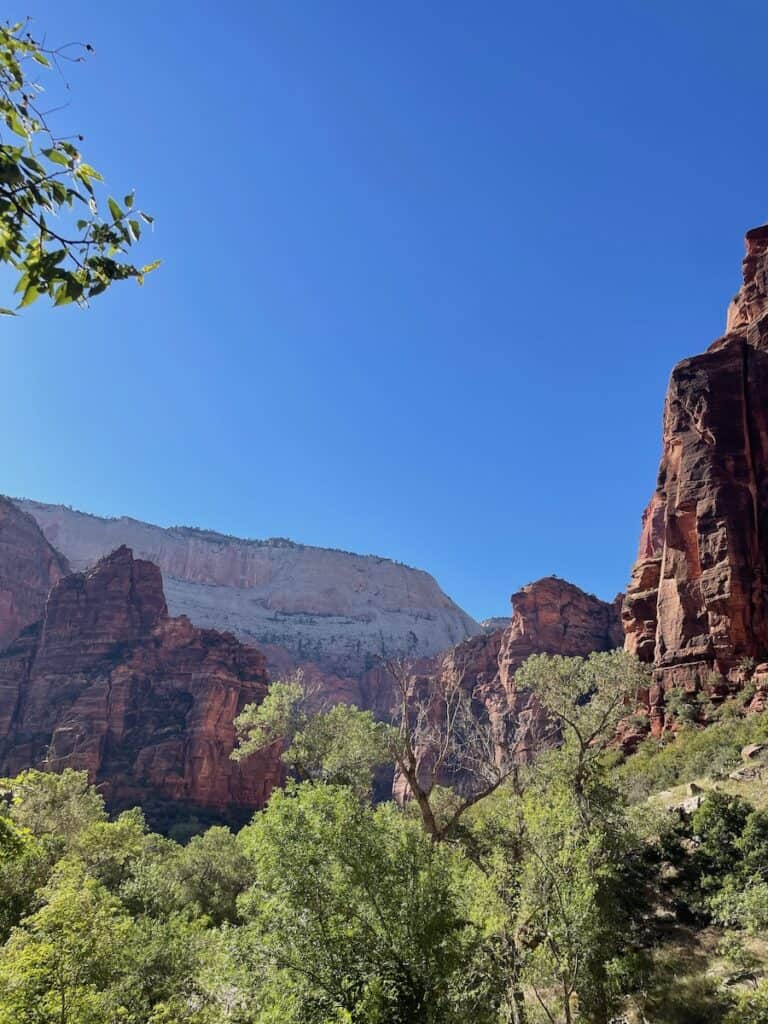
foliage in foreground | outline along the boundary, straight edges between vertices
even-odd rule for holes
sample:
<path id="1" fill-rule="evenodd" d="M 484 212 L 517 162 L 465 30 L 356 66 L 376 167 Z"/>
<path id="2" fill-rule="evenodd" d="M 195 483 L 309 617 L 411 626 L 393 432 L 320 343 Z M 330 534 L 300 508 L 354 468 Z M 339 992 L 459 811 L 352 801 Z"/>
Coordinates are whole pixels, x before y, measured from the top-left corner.
<path id="1" fill-rule="evenodd" d="M 628 768 L 614 769 L 609 748 L 616 717 L 642 674 L 624 654 L 587 659 L 533 659 L 525 669 L 526 682 L 547 708 L 562 744 L 470 802 L 454 830 L 432 830 L 417 803 L 372 805 L 369 776 L 381 754 L 382 727 L 355 709 L 300 716 L 290 691 L 278 688 L 262 716 L 248 716 L 248 737 L 260 744 L 259 729 L 279 726 L 280 736 L 291 735 L 297 776 L 238 834 L 215 826 L 182 845 L 149 831 L 138 808 L 109 820 L 100 797 L 81 774 L 28 772 L 4 783 L 7 798 L 0 813 L 0 1024 L 452 1024 L 469 1020 L 482 1024 L 606 1024 L 622 1009 L 660 1024 L 766 1022 L 766 986 L 755 950 L 768 936 L 768 815 L 737 796 L 714 792 L 689 821 L 648 803 L 630 807 L 622 794 Z M 690 922 L 719 934 L 718 956 L 737 981 L 728 987 L 697 969 L 685 972 L 671 952 L 669 930 L 691 929 Z M 424 790 L 437 824 L 456 813 L 449 790 Z"/>
<path id="2" fill-rule="evenodd" d="M 0 25 L 0 124 L 4 129 L 0 137 L 0 261 L 15 270 L 19 309 L 29 305 L 42 295 L 48 295 L 55 307 L 75 302 L 82 305 L 117 281 L 132 278 L 143 284 L 144 276 L 158 266 L 158 261 L 139 267 L 125 258 L 129 249 L 140 240 L 143 224 L 152 224 L 152 217 L 134 207 L 134 193 L 127 193 L 121 202 L 108 196 L 105 210 L 98 203 L 97 190 L 103 182 L 102 174 L 84 160 L 79 147 L 82 135 L 63 135 L 54 129 L 42 98 L 44 90 L 41 76 L 61 69 L 61 65 L 80 62 L 93 47 L 70 44 L 53 50 L 31 37 L 27 22 Z M 0 313 L 12 314 L 13 310 L 2 308 Z"/>

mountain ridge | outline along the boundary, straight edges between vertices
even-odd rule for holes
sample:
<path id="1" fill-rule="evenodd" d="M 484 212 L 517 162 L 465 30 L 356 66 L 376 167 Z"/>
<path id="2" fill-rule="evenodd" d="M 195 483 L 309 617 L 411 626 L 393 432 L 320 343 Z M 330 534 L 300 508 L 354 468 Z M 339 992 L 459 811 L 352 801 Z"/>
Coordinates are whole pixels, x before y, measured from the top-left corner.
<path id="1" fill-rule="evenodd" d="M 129 517 L 106 518 L 29 499 L 12 499 L 17 507 L 33 516 L 50 544 L 65 556 L 75 571 L 83 571 L 123 544 L 161 568 L 169 607 L 174 615 L 185 614 L 198 626 L 230 631 L 246 642 L 273 645 L 344 674 L 363 672 L 381 657 L 433 655 L 482 630 L 480 625 L 444 593 L 430 573 L 386 558 L 287 542 L 274 543 L 232 537 L 194 527 L 161 527 Z"/>

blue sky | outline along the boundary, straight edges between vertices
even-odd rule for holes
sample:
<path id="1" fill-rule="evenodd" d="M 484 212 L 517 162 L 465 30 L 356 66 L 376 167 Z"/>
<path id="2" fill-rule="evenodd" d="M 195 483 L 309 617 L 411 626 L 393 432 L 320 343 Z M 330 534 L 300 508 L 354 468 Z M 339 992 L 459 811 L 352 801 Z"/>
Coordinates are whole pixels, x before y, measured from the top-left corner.
<path id="1" fill-rule="evenodd" d="M 607 599 L 625 585 L 634 555 L 641 513 L 655 483 L 665 385 L 674 362 L 703 348 L 721 332 L 727 301 L 738 286 L 743 232 L 768 217 L 765 61 L 768 9 L 762 2 L 481 2 L 285 2 L 52 3 L 26 0 L 22 8 L 51 43 L 80 39 L 95 45 L 95 57 L 72 69 L 70 102 L 60 121 L 85 134 L 84 152 L 119 196 L 133 186 L 157 225 L 142 255 L 165 261 L 143 290 L 126 283 L 94 301 L 89 312 L 34 307 L 18 320 L 2 322 L 1 490 L 106 514 L 128 514 L 165 525 L 186 523 L 251 537 L 275 536 L 389 556 L 431 571 L 450 595 L 477 617 L 506 613 L 513 588 L 554 572 Z"/>

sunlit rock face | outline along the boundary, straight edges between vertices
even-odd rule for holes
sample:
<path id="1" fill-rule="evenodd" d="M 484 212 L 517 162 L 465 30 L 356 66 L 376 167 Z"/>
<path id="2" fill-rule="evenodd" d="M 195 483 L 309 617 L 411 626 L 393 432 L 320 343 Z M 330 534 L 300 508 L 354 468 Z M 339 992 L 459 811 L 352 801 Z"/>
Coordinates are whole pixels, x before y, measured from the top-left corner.
<path id="1" fill-rule="evenodd" d="M 279 752 L 271 748 L 239 765 L 229 758 L 235 742 L 234 718 L 247 703 L 260 703 L 267 691 L 267 678 L 262 653 L 229 634 L 197 628 L 185 617 L 171 618 L 167 611 L 159 569 L 122 546 L 87 572 L 65 576 L 51 589 L 41 621 L 28 627 L 0 655 L 0 774 L 12 774 L 34 765 L 58 771 L 68 767 L 85 771 L 112 806 L 128 806 L 149 801 L 169 801 L 223 813 L 262 806 L 280 779 Z"/>
<path id="2" fill-rule="evenodd" d="M 0 497 L 0 650 L 13 641 L 22 629 L 40 618 L 51 586 L 69 571 L 65 558 L 55 551 L 45 538 L 33 517 L 24 512 L 8 499 Z"/>
<path id="3" fill-rule="evenodd" d="M 672 687 L 706 691 L 718 698 L 742 683 L 744 658 L 763 662 L 768 654 L 768 604 L 766 563 L 768 528 L 768 226 L 747 233 L 742 286 L 729 307 L 725 335 L 714 342 L 705 353 L 682 361 L 673 370 L 665 402 L 663 422 L 663 449 L 656 490 L 643 517 L 640 547 L 623 609 L 627 649 L 655 666 L 653 688 L 647 698 L 654 732 L 664 727 L 664 692 Z"/>
<path id="4" fill-rule="evenodd" d="M 186 614 L 195 625 L 230 631 L 244 641 L 280 648 L 296 661 L 313 663 L 326 673 L 355 680 L 383 658 L 394 656 L 422 656 L 435 654 L 482 630 L 480 626 L 444 594 L 432 577 L 425 572 L 381 558 L 295 544 L 287 540 L 249 541 L 185 527 L 165 529 L 128 518 L 104 519 L 65 508 L 21 499 L 15 503 L 35 518 L 49 542 L 68 559 L 73 569 L 86 570 L 123 543 L 139 557 L 156 563 L 162 571 L 165 592 L 171 615 Z"/>

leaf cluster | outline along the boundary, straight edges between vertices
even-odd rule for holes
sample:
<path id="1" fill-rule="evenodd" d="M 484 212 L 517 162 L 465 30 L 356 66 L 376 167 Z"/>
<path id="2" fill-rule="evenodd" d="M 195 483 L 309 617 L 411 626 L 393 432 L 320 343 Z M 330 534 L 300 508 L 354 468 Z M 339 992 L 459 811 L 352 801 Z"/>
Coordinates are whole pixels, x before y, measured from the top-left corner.
<path id="1" fill-rule="evenodd" d="M 58 307 L 74 302 L 83 305 L 115 282 L 132 278 L 142 285 L 145 275 L 160 265 L 158 260 L 139 266 L 127 258 L 130 249 L 141 239 L 143 225 L 152 225 L 153 217 L 135 207 L 134 193 L 126 193 L 121 202 L 110 196 L 101 205 L 97 193 L 104 177 L 82 157 L 80 135 L 65 137 L 54 130 L 49 112 L 43 109 L 44 87 L 40 76 L 61 71 L 61 63 L 80 61 L 91 46 L 50 49 L 30 35 L 27 22 L 0 24 L 0 167 L 0 261 L 12 267 L 16 275 L 17 310 L 30 305 L 44 294 Z M 14 310 L 5 307 L 0 312 L 13 315 Z"/>

